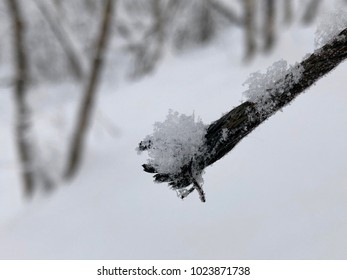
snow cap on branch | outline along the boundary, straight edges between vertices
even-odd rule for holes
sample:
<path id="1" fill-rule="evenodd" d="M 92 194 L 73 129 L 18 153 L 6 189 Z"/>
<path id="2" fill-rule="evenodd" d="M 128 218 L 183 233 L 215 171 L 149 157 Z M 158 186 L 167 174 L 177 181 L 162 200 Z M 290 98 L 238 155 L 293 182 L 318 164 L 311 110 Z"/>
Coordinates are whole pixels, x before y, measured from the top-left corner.
<path id="1" fill-rule="evenodd" d="M 340 10 L 336 10 L 332 12 L 325 13 L 321 18 L 318 24 L 315 34 L 315 49 L 318 49 L 335 38 L 337 35 L 347 27 L 347 11 L 342 9 Z"/>
<path id="2" fill-rule="evenodd" d="M 251 74 L 249 78 L 245 81 L 243 85 L 248 85 L 248 89 L 243 94 L 249 101 L 255 104 L 257 109 L 260 114 L 265 115 L 274 111 L 273 109 L 278 99 L 277 97 L 283 94 L 291 95 L 290 90 L 299 80 L 304 70 L 300 64 L 296 64 L 292 66 L 288 66 L 288 62 L 282 59 L 274 63 L 267 69 L 266 73 L 260 73 L 259 71 Z"/>
<path id="3" fill-rule="evenodd" d="M 183 166 L 189 165 L 193 159 L 203 153 L 206 130 L 206 125 L 204 125 L 200 119 L 196 120 L 194 114 L 189 116 L 170 110 L 165 121 L 163 122 L 156 122 L 154 125 L 154 130 L 153 134 L 149 135 L 142 141 L 142 145 L 145 146 L 149 156 L 148 165 L 152 166 L 158 173 L 171 174 L 179 174 Z M 137 150 L 141 153 L 141 148 Z"/>

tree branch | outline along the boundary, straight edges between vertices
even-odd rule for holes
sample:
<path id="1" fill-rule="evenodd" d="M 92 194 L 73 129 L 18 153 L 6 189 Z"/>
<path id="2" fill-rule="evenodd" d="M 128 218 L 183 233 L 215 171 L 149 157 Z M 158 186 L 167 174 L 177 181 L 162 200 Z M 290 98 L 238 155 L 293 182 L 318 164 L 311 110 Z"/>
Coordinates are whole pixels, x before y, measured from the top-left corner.
<path id="1" fill-rule="evenodd" d="M 254 103 L 247 101 L 232 110 L 221 118 L 210 125 L 207 131 L 206 140 L 208 151 L 205 157 L 205 166 L 211 165 L 225 155 L 236 146 L 236 144 L 272 115 L 283 108 L 317 81 L 336 67 L 347 57 L 347 29 L 345 29 L 329 43 L 319 49 L 299 64 L 303 69 L 301 76 L 297 82 L 293 85 L 291 79 L 285 79 L 288 77 L 283 77 L 288 83 L 285 91 L 281 94 L 273 94 L 271 100 L 275 105 L 271 110 L 264 115 L 259 113 Z M 217 144 L 221 142 L 221 134 L 223 129 L 227 129 L 234 132 L 224 141 L 223 145 Z"/>
<path id="2" fill-rule="evenodd" d="M 147 164 L 143 165 L 145 171 L 151 173 L 157 173 L 154 176 L 156 182 L 168 182 L 173 189 L 181 189 L 187 187 L 195 182 L 194 176 L 192 176 L 191 167 L 193 163 L 196 172 L 201 174 L 203 169 L 219 160 L 232 150 L 240 141 L 271 116 L 295 99 L 301 93 L 302 93 L 317 81 L 336 67 L 347 57 L 347 28 L 341 32 L 332 40 L 305 59 L 297 65 L 302 71 L 300 77 L 295 80 L 292 73 L 288 73 L 279 79 L 275 85 L 281 83 L 282 87 L 278 88 L 268 89 L 269 95 L 267 100 L 272 103 L 270 109 L 265 111 L 259 111 L 258 104 L 254 102 L 247 101 L 236 107 L 216 121 L 209 125 L 205 138 L 205 142 L 204 153 L 198 155 L 194 158 L 194 162 L 186 166 L 182 166 L 180 174 L 164 174 L 158 173 L 154 167 Z M 139 147 L 140 151 L 150 149 L 151 143 L 140 142 Z M 227 135 L 224 131 L 228 131 Z"/>

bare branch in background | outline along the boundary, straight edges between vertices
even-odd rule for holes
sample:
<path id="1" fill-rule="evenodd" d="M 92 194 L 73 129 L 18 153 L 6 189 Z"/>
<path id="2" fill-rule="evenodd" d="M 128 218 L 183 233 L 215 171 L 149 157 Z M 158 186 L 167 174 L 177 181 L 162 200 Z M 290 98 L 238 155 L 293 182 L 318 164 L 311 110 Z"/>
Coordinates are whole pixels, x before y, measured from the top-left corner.
<path id="1" fill-rule="evenodd" d="M 275 41 L 275 11 L 276 13 L 275 6 L 275 0 L 263 0 L 264 4 L 264 26 L 263 30 L 264 44 L 264 52 L 268 52 L 273 48 Z"/>
<path id="2" fill-rule="evenodd" d="M 243 26 L 243 22 L 242 20 L 235 12 L 218 0 L 210 0 L 207 2 L 210 7 L 211 8 L 217 12 L 229 21 L 230 23 L 240 27 Z"/>
<path id="3" fill-rule="evenodd" d="M 312 23 L 317 16 L 318 14 L 319 8 L 322 2 L 321 0 L 311 0 L 307 5 L 305 9 L 305 11 L 302 18 L 302 22 L 307 25 Z"/>
<path id="4" fill-rule="evenodd" d="M 64 175 L 65 179 L 69 179 L 74 176 L 81 162 L 82 155 L 84 150 L 85 138 L 91 118 L 98 86 L 104 61 L 104 58 L 106 54 L 106 48 L 109 41 L 109 38 L 114 6 L 116 4 L 116 0 L 107 0 L 105 3 L 103 15 L 98 38 L 97 47 L 88 81 L 86 85 L 86 90 L 84 95 L 82 101 L 79 113 L 77 117 L 77 122 L 73 134 L 68 156 L 67 166 Z"/>
<path id="5" fill-rule="evenodd" d="M 62 4 L 62 1 L 60 0 L 53 0 L 54 4 L 57 8 L 60 8 Z"/>
<path id="6" fill-rule="evenodd" d="M 211 10 L 209 8 L 208 2 L 207 0 L 203 0 L 199 6 L 196 8 L 199 8 L 199 12 L 197 14 L 197 18 L 196 18 L 198 26 L 200 26 L 198 34 L 198 41 L 204 43 L 210 41 L 213 36 L 214 36 L 215 32 L 215 23 L 213 19 L 211 14 Z"/>
<path id="7" fill-rule="evenodd" d="M 14 55 L 13 53 L 16 74 L 14 90 L 16 122 L 15 134 L 22 175 L 22 179 L 24 186 L 24 194 L 28 197 L 32 196 L 35 185 L 34 179 L 35 177 L 33 167 L 33 150 L 30 137 L 30 120 L 31 115 L 29 107 L 26 100 L 28 84 L 28 60 L 26 51 L 25 36 L 25 25 L 19 4 L 16 0 L 7 0 L 7 4 L 12 22 L 13 30 L 13 45 Z"/>
<path id="8" fill-rule="evenodd" d="M 244 22 L 245 44 L 245 58 L 246 60 L 250 60 L 255 55 L 256 49 L 256 31 L 255 20 L 256 16 L 255 9 L 255 1 L 253 0 L 245 0 L 243 1 L 244 7 L 243 6 L 244 14 Z"/>
<path id="9" fill-rule="evenodd" d="M 69 64 L 70 65 L 71 73 L 76 80 L 82 80 L 85 74 L 85 68 L 83 61 L 83 57 L 81 57 L 82 50 L 78 50 L 74 45 L 73 40 L 67 31 L 67 28 L 64 27 L 63 22 L 59 19 L 59 15 L 55 14 L 55 10 L 47 6 L 49 1 L 34 0 L 34 1 L 45 19 L 48 23 L 54 35 L 64 51 Z"/>
<path id="10" fill-rule="evenodd" d="M 153 19 L 153 23 L 149 30 L 144 34 L 143 38 L 140 43 L 134 44 L 129 46 L 129 50 L 134 53 L 135 64 L 133 72 L 132 77 L 136 78 L 143 75 L 153 71 L 162 56 L 166 33 L 166 26 L 168 18 L 166 16 L 166 10 L 164 10 L 168 8 L 163 5 L 163 1 L 159 0 L 153 0 L 149 3 L 150 5 L 150 14 Z"/>
<path id="11" fill-rule="evenodd" d="M 290 24 L 292 22 L 293 18 L 293 0 L 283 0 L 283 4 L 284 22 L 286 24 Z"/>

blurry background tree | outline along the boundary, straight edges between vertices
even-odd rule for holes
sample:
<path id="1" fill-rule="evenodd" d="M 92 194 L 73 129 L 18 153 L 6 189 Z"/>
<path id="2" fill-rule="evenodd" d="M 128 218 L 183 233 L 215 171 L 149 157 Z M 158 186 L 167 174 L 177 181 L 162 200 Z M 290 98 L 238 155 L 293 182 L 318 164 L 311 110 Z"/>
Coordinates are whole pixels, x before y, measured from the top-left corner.
<path id="1" fill-rule="evenodd" d="M 20 163 L 24 189 L 25 194 L 28 196 L 32 195 L 34 186 L 34 172 L 32 167 L 33 165 L 33 152 L 30 135 L 30 121 L 31 117 L 30 110 L 28 107 L 26 95 L 27 95 L 28 75 L 28 66 L 27 49 L 25 39 L 25 34 L 26 24 L 19 6 L 17 0 L 8 0 L 7 3 L 13 29 L 13 40 L 14 58 L 13 63 L 15 66 L 14 98 L 16 107 L 15 114 L 16 112 L 16 119 L 15 132 L 18 152 Z"/>
<path id="2" fill-rule="evenodd" d="M 94 97 L 103 74 L 116 76 L 111 80 L 138 79 L 156 69 L 167 54 L 177 54 L 207 44 L 219 36 L 225 36 L 227 30 L 244 33 L 244 42 L 235 41 L 235 45 L 241 45 L 243 50 L 239 58 L 250 64 L 256 56 L 263 55 L 274 49 L 277 40 L 281 40 L 281 30 L 295 24 L 305 26 L 313 23 L 324 6 L 324 0 L 228 0 L 52 0 L 1 0 L 0 5 L 0 34 L 2 39 L 0 43 L 0 86 L 13 91 L 17 112 L 16 134 L 18 145 L 18 157 L 21 162 L 25 194 L 30 194 L 41 186 L 49 190 L 64 177 L 70 179 L 77 169 L 76 150 L 79 158 L 83 156 L 83 144 L 95 104 Z M 50 161 L 47 157 L 49 147 L 36 145 L 41 137 L 32 131 L 33 121 L 30 115 L 34 108 L 30 107 L 30 99 L 35 93 L 40 85 L 57 85 L 63 81 L 74 84 L 81 89 L 76 92 L 80 99 L 80 104 L 76 104 L 76 126 L 72 128 L 70 140 L 61 145 L 69 146 L 63 159 L 54 159 L 69 163 L 60 170 L 46 163 Z M 333 0 L 340 5 L 346 5 L 346 0 Z M 117 2 L 117 9 L 112 13 L 112 8 Z"/>
<path id="3" fill-rule="evenodd" d="M 91 116 L 94 105 L 97 86 L 99 82 L 104 61 L 105 52 L 109 37 L 110 27 L 112 20 L 114 5 L 115 0 L 106 0 L 104 8 L 104 12 L 102 16 L 102 21 L 97 42 L 95 53 L 91 67 L 89 77 L 86 83 L 86 88 L 83 96 L 79 113 L 77 117 L 77 123 L 73 133 L 72 139 L 69 152 L 67 165 L 64 177 L 67 179 L 71 178 L 76 172 L 80 164 L 84 145 L 85 137 Z"/>

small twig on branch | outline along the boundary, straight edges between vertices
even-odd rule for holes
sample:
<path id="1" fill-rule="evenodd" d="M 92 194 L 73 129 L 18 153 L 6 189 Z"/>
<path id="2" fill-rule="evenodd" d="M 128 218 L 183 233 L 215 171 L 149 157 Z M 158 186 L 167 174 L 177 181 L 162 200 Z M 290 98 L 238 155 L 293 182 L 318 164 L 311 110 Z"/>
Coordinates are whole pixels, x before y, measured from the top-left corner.
<path id="1" fill-rule="evenodd" d="M 194 157 L 194 161 L 186 165 L 181 167 L 181 172 L 177 174 L 166 174 L 158 173 L 155 167 L 148 164 L 143 165 L 145 171 L 151 173 L 156 173 L 154 176 L 156 182 L 167 182 L 171 188 L 179 190 L 185 189 L 186 193 L 182 192 L 184 194 L 183 198 L 190 194 L 194 189 L 186 189 L 189 185 L 193 185 L 196 190 L 198 188 L 194 176 L 192 176 L 191 167 L 194 166 L 194 174 L 200 174 L 208 166 L 214 163 L 223 157 L 233 149 L 237 144 L 257 127 L 271 116 L 295 99 L 298 95 L 302 93 L 321 78 L 331 71 L 347 58 L 347 27 L 333 39 L 295 66 L 301 71 L 299 77 L 294 78 L 292 73 L 287 73 L 282 77 L 278 78 L 274 85 L 281 84 L 281 87 L 267 88 L 268 94 L 266 101 L 272 105 L 264 111 L 259 111 L 258 104 L 251 101 L 247 101 L 241 104 L 208 126 L 205 137 L 204 152 Z M 149 141 L 139 143 L 139 151 L 150 150 L 152 143 Z"/>

